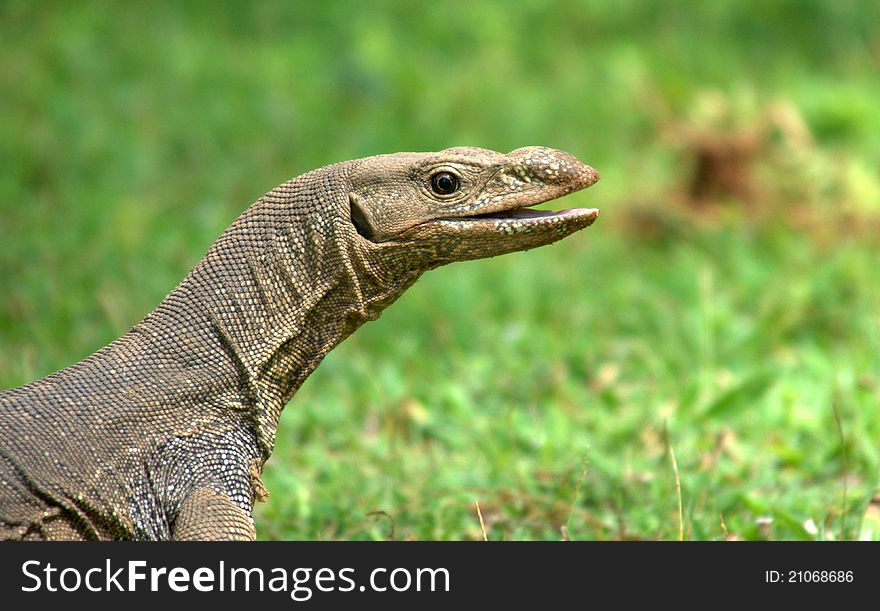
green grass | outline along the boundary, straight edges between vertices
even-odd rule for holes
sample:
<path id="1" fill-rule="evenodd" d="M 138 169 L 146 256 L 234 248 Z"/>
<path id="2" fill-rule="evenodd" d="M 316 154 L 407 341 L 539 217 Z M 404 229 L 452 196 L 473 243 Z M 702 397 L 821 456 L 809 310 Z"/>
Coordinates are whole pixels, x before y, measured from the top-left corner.
<path id="1" fill-rule="evenodd" d="M 755 2 L 595 2 L 449 3 L 321 3 L 293 9 L 279 4 L 154 3 L 113 12 L 103 3 L 4 2 L 0 13 L 0 388 L 18 385 L 79 360 L 122 333 L 157 304 L 244 206 L 285 178 L 333 161 L 398 150 L 432 150 L 465 143 L 504 150 L 535 143 L 566 149 L 600 169 L 604 180 L 567 204 L 603 208 L 597 225 L 553 247 L 431 271 L 383 315 L 332 352 L 289 405 L 264 480 L 273 496 L 255 513 L 261 538 L 480 539 L 479 502 L 489 539 L 562 539 L 602 539 L 678 539 L 679 501 L 669 447 L 677 458 L 685 539 L 720 539 L 726 535 L 742 539 L 841 539 L 880 535 L 868 503 L 880 486 L 880 243 L 880 77 L 880 7 L 874 2 Z M 729 196 L 701 206 L 686 200 L 696 139 L 758 131 L 749 180 L 758 194 L 751 202 Z"/>

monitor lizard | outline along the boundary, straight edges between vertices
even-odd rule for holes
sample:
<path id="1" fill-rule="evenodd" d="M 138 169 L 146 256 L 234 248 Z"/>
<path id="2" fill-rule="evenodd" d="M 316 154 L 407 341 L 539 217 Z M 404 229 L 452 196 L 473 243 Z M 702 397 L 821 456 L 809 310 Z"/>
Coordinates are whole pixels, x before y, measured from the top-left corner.
<path id="1" fill-rule="evenodd" d="M 365 322 L 375 319 L 426 271 L 451 262 L 485 258 L 553 243 L 595 222 L 597 209 L 534 210 L 530 207 L 590 186 L 599 179 L 596 171 L 565 152 L 542 147 L 524 147 L 507 154 L 461 146 L 434 153 L 401 153 L 376 156 L 324 166 L 279 185 L 250 206 L 215 242 L 182 282 L 150 313 L 124 335 L 78 363 L 23 386 L 0 393 L 0 539 L 254 540 L 253 503 L 268 494 L 260 481 L 261 469 L 273 450 L 281 410 L 326 354 Z"/>

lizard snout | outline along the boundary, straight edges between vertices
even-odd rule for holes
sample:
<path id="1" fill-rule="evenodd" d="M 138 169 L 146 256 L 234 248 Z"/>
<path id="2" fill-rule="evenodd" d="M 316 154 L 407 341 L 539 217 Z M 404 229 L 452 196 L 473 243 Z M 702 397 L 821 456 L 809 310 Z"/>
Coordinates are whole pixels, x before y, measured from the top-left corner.
<path id="1" fill-rule="evenodd" d="M 556 185 L 569 187 L 571 191 L 583 189 L 590 186 L 599 180 L 599 173 L 593 168 L 583 163 L 569 153 L 547 147 L 531 146 L 517 149 L 507 154 L 507 158 L 511 160 L 511 167 L 518 177 L 526 182 L 537 182 L 547 185 Z"/>

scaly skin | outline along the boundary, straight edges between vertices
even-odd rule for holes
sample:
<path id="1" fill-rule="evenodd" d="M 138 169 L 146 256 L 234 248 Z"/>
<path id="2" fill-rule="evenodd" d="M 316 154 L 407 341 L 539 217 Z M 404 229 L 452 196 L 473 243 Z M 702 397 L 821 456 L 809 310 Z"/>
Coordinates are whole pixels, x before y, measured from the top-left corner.
<path id="1" fill-rule="evenodd" d="M 383 155 L 326 166 L 284 183 L 252 204 L 215 242 L 205 256 L 157 308 L 127 334 L 77 364 L 0 395 L 0 539 L 254 539 L 253 501 L 266 493 L 258 477 L 272 451 L 281 410 L 326 354 L 362 324 L 375 318 L 426 271 L 451 262 L 488 257 L 550 244 L 593 223 L 599 212 L 591 208 L 539 213 L 525 208 L 593 185 L 598 173 L 564 152 L 531 146 L 505 154 L 476 148 L 456 148 L 438 152 Z"/>

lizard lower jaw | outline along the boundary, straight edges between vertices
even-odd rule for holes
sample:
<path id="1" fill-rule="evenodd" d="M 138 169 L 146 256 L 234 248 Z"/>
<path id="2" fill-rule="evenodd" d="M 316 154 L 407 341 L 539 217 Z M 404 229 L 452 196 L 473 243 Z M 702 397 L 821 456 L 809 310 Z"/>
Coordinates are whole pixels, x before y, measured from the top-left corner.
<path id="1" fill-rule="evenodd" d="M 459 219 L 449 219 L 453 220 L 506 219 L 545 219 L 560 216 L 580 215 L 585 213 L 598 215 L 598 209 L 567 209 L 559 211 L 539 210 L 523 207 L 510 210 L 482 214 L 471 217 L 463 217 Z"/>
<path id="2" fill-rule="evenodd" d="M 559 211 L 537 210 L 529 208 L 517 208 L 515 209 L 489 213 L 467 217 L 444 218 L 433 221 L 433 223 L 441 223 L 448 226 L 454 226 L 461 231 L 475 230 L 490 231 L 497 231 L 507 234 L 532 231 L 554 225 L 561 227 L 575 226 L 579 229 L 590 225 L 598 218 L 599 210 L 594 208 L 587 209 L 581 208 L 566 209 Z"/>

